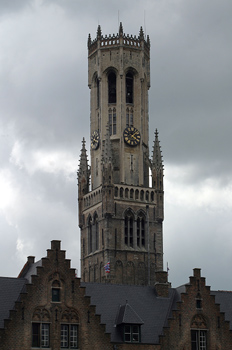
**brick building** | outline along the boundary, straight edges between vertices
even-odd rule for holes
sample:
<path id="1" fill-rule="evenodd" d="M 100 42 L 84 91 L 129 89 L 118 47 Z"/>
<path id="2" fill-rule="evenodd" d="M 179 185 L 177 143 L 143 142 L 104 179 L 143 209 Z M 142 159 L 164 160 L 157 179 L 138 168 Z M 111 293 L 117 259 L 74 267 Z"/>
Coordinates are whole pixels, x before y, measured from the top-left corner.
<path id="1" fill-rule="evenodd" d="M 232 319 L 232 293 L 223 291 L 210 291 L 209 287 L 205 285 L 205 280 L 200 274 L 200 269 L 194 269 L 194 275 L 189 279 L 189 283 L 178 288 L 171 288 L 166 281 L 166 272 L 156 272 L 156 285 L 149 286 L 103 283 L 81 282 L 79 278 L 75 278 L 75 270 L 70 267 L 70 261 L 65 258 L 65 251 L 61 250 L 59 241 L 51 241 L 51 249 L 47 249 L 47 256 L 36 262 L 30 257 L 17 278 L 0 277 L 0 350 L 26 350 L 43 348 L 47 349 L 118 350 L 128 349 L 161 350 L 173 349 L 180 350 L 195 349 L 230 350 L 232 345 L 232 335 L 231 331 Z"/>
<path id="2" fill-rule="evenodd" d="M 0 277 L 0 350 L 58 349 L 105 350 L 168 350 L 228 350 L 232 348 L 232 292 L 210 290 L 201 274 L 200 269 L 195 269 L 187 284 L 173 289 L 167 281 L 167 274 L 163 269 L 163 234 L 162 230 L 163 214 L 163 165 L 157 130 L 155 133 L 152 159 L 149 158 L 148 92 L 150 85 L 150 44 L 149 37 L 145 38 L 142 27 L 138 37 L 124 35 L 121 23 L 118 34 L 103 37 L 99 25 L 96 39 L 88 38 L 89 68 L 89 83 L 91 98 L 90 133 L 91 139 L 91 168 L 89 167 L 85 143 L 83 139 L 78 176 L 79 225 L 81 232 L 81 279 L 77 278 L 58 241 L 51 241 L 51 248 L 47 250 L 47 256 L 36 262 L 31 255 L 17 278 Z M 152 177 L 149 182 L 149 171 Z"/>

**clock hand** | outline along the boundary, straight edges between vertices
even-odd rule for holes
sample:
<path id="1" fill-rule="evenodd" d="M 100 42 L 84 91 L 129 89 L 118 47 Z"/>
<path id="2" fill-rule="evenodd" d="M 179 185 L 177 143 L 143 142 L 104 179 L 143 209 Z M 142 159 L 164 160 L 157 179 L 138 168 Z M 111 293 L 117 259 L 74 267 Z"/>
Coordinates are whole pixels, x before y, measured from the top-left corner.
<path id="1" fill-rule="evenodd" d="M 135 140 L 135 135 L 139 133 L 138 132 L 137 130 L 133 135 L 130 136 L 133 137 Z"/>

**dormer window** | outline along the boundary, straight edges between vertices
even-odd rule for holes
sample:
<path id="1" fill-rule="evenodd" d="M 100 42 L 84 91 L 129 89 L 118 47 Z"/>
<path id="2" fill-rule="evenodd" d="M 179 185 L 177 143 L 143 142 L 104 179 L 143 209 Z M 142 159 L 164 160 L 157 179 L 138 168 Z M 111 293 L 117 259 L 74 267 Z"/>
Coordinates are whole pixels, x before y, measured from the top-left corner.
<path id="1" fill-rule="evenodd" d="M 60 282 L 58 281 L 54 281 L 52 285 L 52 302 L 60 302 Z"/>
<path id="2" fill-rule="evenodd" d="M 117 316 L 116 321 L 116 325 L 118 328 L 118 330 L 121 334 L 123 341 L 127 343 L 140 343 L 141 341 L 141 327 L 144 323 L 135 310 L 129 305 L 127 301 L 126 300 L 126 304 L 119 307 L 118 315 Z"/>
<path id="3" fill-rule="evenodd" d="M 124 325 L 124 341 L 127 342 L 133 343 L 137 343 L 141 342 L 140 329 L 140 325 Z"/>

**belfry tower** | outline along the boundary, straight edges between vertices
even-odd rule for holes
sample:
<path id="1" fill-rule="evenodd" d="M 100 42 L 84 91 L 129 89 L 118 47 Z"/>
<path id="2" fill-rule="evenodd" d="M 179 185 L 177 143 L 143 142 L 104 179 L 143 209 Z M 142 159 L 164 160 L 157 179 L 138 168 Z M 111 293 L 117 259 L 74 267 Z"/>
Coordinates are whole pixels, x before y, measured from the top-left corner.
<path id="1" fill-rule="evenodd" d="M 83 139 L 78 176 L 79 226 L 81 230 L 81 276 L 83 281 L 92 282 L 147 285 L 155 283 L 155 272 L 163 269 L 163 236 L 162 232 L 163 212 L 163 165 L 157 130 L 155 134 L 152 159 L 149 158 L 149 135 L 148 92 L 150 85 L 150 44 L 149 37 L 145 37 L 141 27 L 138 37 L 124 34 L 122 24 L 120 24 L 119 33 L 115 35 L 103 36 L 99 25 L 96 39 L 88 38 L 88 82 L 91 97 L 90 110 L 91 168 L 89 167 L 84 139 Z"/>

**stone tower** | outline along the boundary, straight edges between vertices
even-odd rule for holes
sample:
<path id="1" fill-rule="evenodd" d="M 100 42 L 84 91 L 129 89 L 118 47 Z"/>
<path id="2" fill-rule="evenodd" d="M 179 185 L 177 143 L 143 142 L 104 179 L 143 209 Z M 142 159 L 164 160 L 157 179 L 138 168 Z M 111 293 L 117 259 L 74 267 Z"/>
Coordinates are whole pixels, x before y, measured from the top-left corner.
<path id="1" fill-rule="evenodd" d="M 96 39 L 88 38 L 88 83 L 90 90 L 90 110 L 91 168 L 89 167 L 84 139 L 81 152 L 78 179 L 79 226 L 81 230 L 81 274 L 82 280 L 87 282 L 116 283 L 146 285 L 155 283 L 155 272 L 163 269 L 163 236 L 162 232 L 163 212 L 163 165 L 157 130 L 155 134 L 152 159 L 149 159 L 149 133 L 148 92 L 150 85 L 150 44 L 149 37 L 145 37 L 141 27 L 138 37 L 124 34 L 122 24 L 120 24 L 119 33 L 115 35 L 103 36 L 99 25 Z"/>

